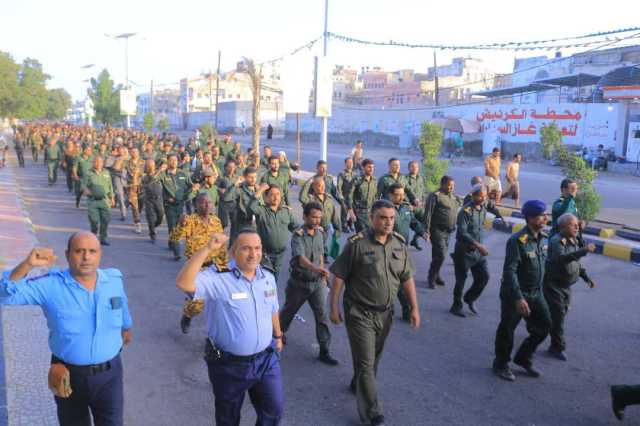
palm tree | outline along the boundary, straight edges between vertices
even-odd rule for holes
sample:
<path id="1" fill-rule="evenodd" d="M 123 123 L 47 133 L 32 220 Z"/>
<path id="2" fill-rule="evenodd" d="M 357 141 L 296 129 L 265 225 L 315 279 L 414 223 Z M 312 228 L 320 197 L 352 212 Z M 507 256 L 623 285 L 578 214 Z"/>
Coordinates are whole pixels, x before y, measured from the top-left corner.
<path id="1" fill-rule="evenodd" d="M 260 144 L 260 131 L 261 127 L 260 120 L 260 99 L 262 79 L 262 64 L 255 64 L 254 60 L 245 57 L 243 59 L 246 65 L 248 75 L 250 80 L 252 92 L 252 98 L 253 102 L 252 107 L 253 135 L 253 139 L 252 146 L 255 152 L 259 152 Z"/>

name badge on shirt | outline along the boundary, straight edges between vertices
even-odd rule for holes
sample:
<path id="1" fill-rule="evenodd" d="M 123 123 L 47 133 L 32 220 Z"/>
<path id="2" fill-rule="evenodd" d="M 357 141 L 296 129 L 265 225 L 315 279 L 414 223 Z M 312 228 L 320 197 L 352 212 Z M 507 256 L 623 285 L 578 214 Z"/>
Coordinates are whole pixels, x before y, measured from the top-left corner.
<path id="1" fill-rule="evenodd" d="M 232 300 L 238 300 L 247 299 L 248 297 L 248 296 L 246 292 L 242 292 L 238 293 L 232 293 Z"/>
<path id="2" fill-rule="evenodd" d="M 115 309 L 119 309 L 122 308 L 122 301 L 121 297 L 112 297 L 110 300 L 111 304 L 111 308 L 115 310 Z"/>

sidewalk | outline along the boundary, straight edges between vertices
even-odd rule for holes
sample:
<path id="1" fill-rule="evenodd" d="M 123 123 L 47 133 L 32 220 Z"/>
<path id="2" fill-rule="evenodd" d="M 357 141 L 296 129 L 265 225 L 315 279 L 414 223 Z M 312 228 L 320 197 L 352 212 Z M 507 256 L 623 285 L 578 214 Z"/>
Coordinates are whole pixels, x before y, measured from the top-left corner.
<path id="1" fill-rule="evenodd" d="M 58 425 L 55 404 L 51 393 L 47 387 L 47 374 L 50 361 L 50 352 L 47 345 L 48 331 L 44 315 L 39 307 L 7 306 L 1 308 L 2 339 L 3 357 L 0 370 L 0 425 L 32 426 L 39 425 Z M 34 228 L 25 209 L 16 178 L 17 168 L 17 161 L 12 150 L 7 159 L 7 166 L 0 170 L 0 270 L 11 269 L 23 260 L 37 241 Z"/>

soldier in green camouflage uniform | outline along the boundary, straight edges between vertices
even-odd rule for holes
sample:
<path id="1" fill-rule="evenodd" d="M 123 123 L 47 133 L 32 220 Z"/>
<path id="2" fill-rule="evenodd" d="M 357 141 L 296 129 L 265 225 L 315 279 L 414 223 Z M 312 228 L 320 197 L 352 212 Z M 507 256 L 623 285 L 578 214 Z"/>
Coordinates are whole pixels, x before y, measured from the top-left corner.
<path id="1" fill-rule="evenodd" d="M 348 232 L 355 229 L 354 220 L 350 217 L 347 203 L 353 182 L 356 177 L 356 174 L 353 168 L 354 165 L 352 157 L 347 157 L 344 161 L 345 169 L 337 176 L 337 190 L 344 201 L 341 205 L 341 212 L 342 232 Z"/>

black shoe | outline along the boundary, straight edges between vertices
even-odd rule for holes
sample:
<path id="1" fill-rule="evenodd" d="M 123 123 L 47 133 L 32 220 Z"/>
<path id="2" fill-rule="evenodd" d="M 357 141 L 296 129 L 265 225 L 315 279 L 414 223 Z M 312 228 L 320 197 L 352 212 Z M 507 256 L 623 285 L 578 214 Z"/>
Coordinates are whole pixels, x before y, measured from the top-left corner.
<path id="1" fill-rule="evenodd" d="M 183 334 L 188 334 L 190 329 L 191 322 L 191 318 L 188 317 L 183 315 L 180 321 L 180 326 Z"/>
<path id="2" fill-rule="evenodd" d="M 156 240 L 155 236 L 151 236 L 153 237 L 150 237 L 150 241 L 152 244 L 156 244 Z"/>
<path id="3" fill-rule="evenodd" d="M 459 317 L 465 318 L 466 316 L 464 312 L 462 310 L 462 306 L 455 305 L 451 307 L 449 312 Z"/>
<path id="4" fill-rule="evenodd" d="M 435 282 L 433 281 L 428 281 L 428 286 L 427 284 L 428 289 L 435 289 L 436 287 Z"/>
<path id="5" fill-rule="evenodd" d="M 624 412 L 625 406 L 618 400 L 616 386 L 611 386 L 611 395 L 612 407 L 613 413 L 616 418 L 621 421 L 624 419 Z"/>
<path id="6" fill-rule="evenodd" d="M 385 419 L 383 415 L 378 415 L 371 419 L 371 426 L 384 426 L 385 424 Z"/>
<path id="7" fill-rule="evenodd" d="M 352 378 L 351 383 L 350 381 L 349 388 L 351 393 L 356 394 L 356 385 L 355 378 Z"/>
<path id="8" fill-rule="evenodd" d="M 439 286 L 444 286 L 446 285 L 444 281 L 445 280 L 443 280 L 439 277 L 435 279 L 435 283 Z"/>
<path id="9" fill-rule="evenodd" d="M 410 245 L 414 247 L 418 251 L 422 251 L 422 247 L 420 246 L 418 241 L 416 237 L 414 237 L 411 242 Z"/>
<path id="10" fill-rule="evenodd" d="M 100 243 L 103 246 L 110 246 L 110 243 L 106 240 L 101 240 Z"/>
<path id="11" fill-rule="evenodd" d="M 181 257 L 180 255 L 176 254 L 175 254 L 173 258 L 175 262 L 176 261 L 180 261 Z"/>
<path id="12" fill-rule="evenodd" d="M 494 374 L 500 378 L 504 380 L 512 382 L 515 381 L 515 376 L 509 367 L 507 366 L 500 368 L 494 366 L 493 369 Z"/>
<path id="13" fill-rule="evenodd" d="M 335 366 L 339 364 L 339 362 L 330 355 L 328 351 L 321 351 L 318 358 L 320 361 L 326 364 L 331 366 Z"/>
<path id="14" fill-rule="evenodd" d="M 76 200 L 75 205 L 76 208 L 80 208 L 79 207 L 80 200 Z"/>
<path id="15" fill-rule="evenodd" d="M 515 364 L 523 368 L 528 376 L 533 378 L 537 378 L 541 376 L 541 373 L 537 370 L 530 364 L 518 361 L 519 360 L 514 360 L 514 364 Z"/>
<path id="16" fill-rule="evenodd" d="M 560 350 L 550 347 L 548 350 L 548 354 L 552 357 L 562 361 L 567 361 L 567 357 L 566 353 L 562 350 Z"/>
<path id="17" fill-rule="evenodd" d="M 478 315 L 478 310 L 477 310 L 475 305 L 474 302 L 466 302 L 467 305 L 469 310 L 475 315 Z"/>

